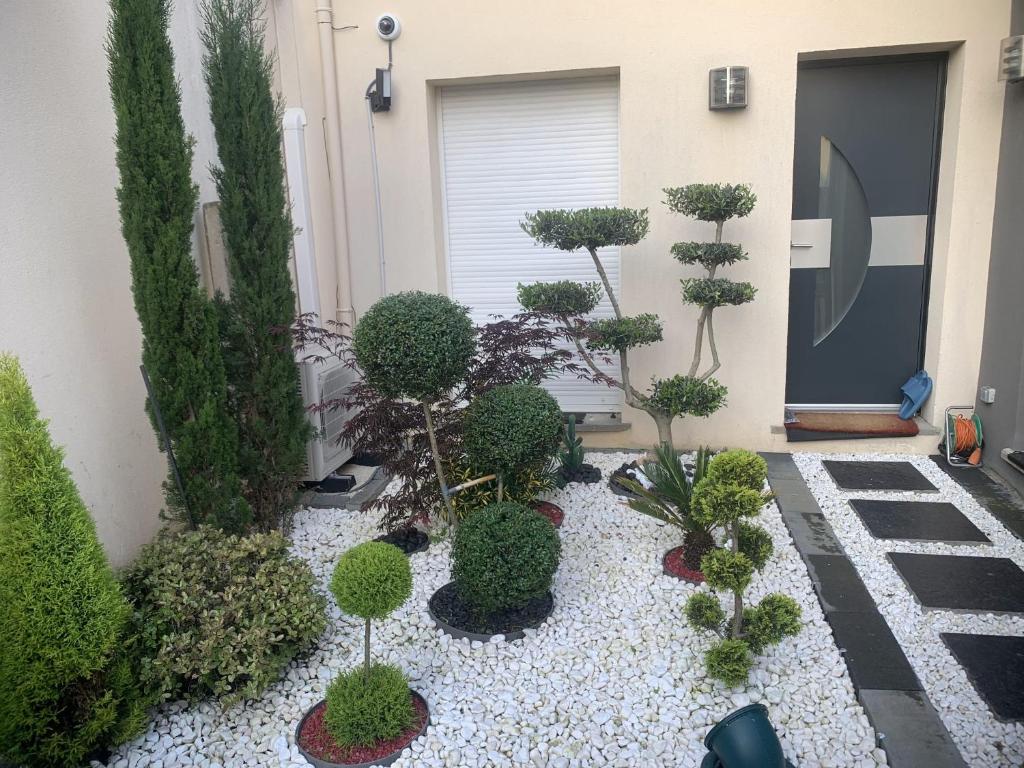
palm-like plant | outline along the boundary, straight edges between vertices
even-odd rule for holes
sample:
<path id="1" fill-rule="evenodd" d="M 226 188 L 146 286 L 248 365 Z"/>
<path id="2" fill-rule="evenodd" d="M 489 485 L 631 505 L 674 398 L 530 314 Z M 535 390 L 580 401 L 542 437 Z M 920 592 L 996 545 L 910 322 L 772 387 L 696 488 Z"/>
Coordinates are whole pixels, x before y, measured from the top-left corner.
<path id="1" fill-rule="evenodd" d="M 680 529 L 684 535 L 683 563 L 693 570 L 699 570 L 701 558 L 714 547 L 714 539 L 710 529 L 693 518 L 689 512 L 693 488 L 704 476 L 712 454 L 710 448 L 702 447 L 697 450 L 694 460 L 693 479 L 688 478 L 680 460 L 680 455 L 672 445 L 663 443 L 655 448 L 655 461 L 645 462 L 642 471 L 652 484 L 648 489 L 639 482 L 630 478 L 621 478 L 620 483 L 639 498 L 629 500 L 629 506 L 636 511 Z"/>

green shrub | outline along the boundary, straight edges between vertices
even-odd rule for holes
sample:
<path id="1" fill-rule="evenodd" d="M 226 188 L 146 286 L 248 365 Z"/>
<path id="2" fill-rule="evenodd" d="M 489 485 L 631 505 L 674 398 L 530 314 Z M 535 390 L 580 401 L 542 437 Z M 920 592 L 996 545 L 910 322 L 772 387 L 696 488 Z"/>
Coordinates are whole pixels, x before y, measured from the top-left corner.
<path id="1" fill-rule="evenodd" d="M 475 330 L 465 308 L 442 295 L 414 291 L 390 295 L 377 301 L 358 322 L 353 335 L 353 347 L 357 362 L 369 384 L 388 398 L 406 397 L 422 402 L 432 403 L 462 380 L 476 350 Z"/>
<path id="2" fill-rule="evenodd" d="M 530 506 L 540 494 L 555 487 L 555 476 L 548 466 L 528 468 L 510 476 L 505 474 L 503 481 L 502 500 Z M 459 522 L 481 508 L 497 502 L 497 484 L 493 482 L 485 482 L 470 487 L 452 495 L 451 503 Z M 447 470 L 452 480 L 453 486 L 479 478 L 480 474 L 465 462 Z"/>
<path id="3" fill-rule="evenodd" d="M 726 617 L 718 599 L 715 595 L 704 592 L 697 592 L 688 599 L 684 610 L 688 623 L 693 627 L 711 631 L 718 631 L 724 623 Z"/>
<path id="4" fill-rule="evenodd" d="M 671 248 L 671 253 L 679 262 L 687 265 L 698 264 L 708 269 L 720 266 L 727 266 L 742 260 L 746 260 L 748 256 L 741 246 L 726 242 L 691 242 L 676 242 Z"/>
<path id="5" fill-rule="evenodd" d="M 605 207 L 570 210 L 544 210 L 525 214 L 522 229 L 540 244 L 566 251 L 582 249 L 594 250 L 612 246 L 634 245 L 646 236 L 649 226 L 647 209 L 609 208 Z"/>
<path id="6" fill-rule="evenodd" d="M 736 639 L 724 639 L 719 641 L 705 653 L 705 664 L 709 675 L 720 680 L 728 686 L 738 686 L 746 682 L 750 670 L 753 664 L 753 660 L 748 645 L 745 641 Z"/>
<path id="7" fill-rule="evenodd" d="M 556 453 L 560 439 L 562 420 L 560 408 L 556 400 L 541 387 L 528 384 L 512 384 L 496 387 L 475 398 L 466 409 L 464 423 L 463 446 L 472 467 L 481 472 L 513 476 L 527 469 L 545 466 Z"/>
<path id="8" fill-rule="evenodd" d="M 513 503 L 498 503 L 474 512 L 459 526 L 452 548 L 452 576 L 461 597 L 482 613 L 520 607 L 549 591 L 559 560 L 560 540 L 551 522 L 541 515 L 525 506 Z"/>
<path id="9" fill-rule="evenodd" d="M 754 570 L 753 562 L 742 552 L 735 552 L 721 548 L 715 548 L 701 559 L 701 569 L 707 582 L 712 588 L 727 590 L 733 592 L 742 592 L 750 583 Z"/>
<path id="10" fill-rule="evenodd" d="M 684 302 L 710 309 L 728 305 L 737 306 L 753 301 L 756 291 L 749 282 L 737 282 L 724 278 L 706 278 L 690 278 L 681 280 L 682 290 L 682 295 Z"/>
<path id="11" fill-rule="evenodd" d="M 717 483 L 733 483 L 760 492 L 763 488 L 767 475 L 767 464 L 763 458 L 754 452 L 740 449 L 736 449 L 722 452 L 715 456 L 708 469 L 708 475 L 710 480 Z"/>
<path id="12" fill-rule="evenodd" d="M 785 595 L 774 593 L 765 596 L 757 606 L 745 611 L 743 617 L 743 628 L 746 640 L 754 654 L 760 653 L 768 646 L 780 643 L 786 636 L 795 636 L 802 628 L 801 616 L 802 611 L 794 599 Z"/>
<path id="13" fill-rule="evenodd" d="M 542 314 L 572 316 L 589 314 L 597 307 L 601 298 L 601 289 L 598 283 L 579 283 L 567 280 L 547 283 L 541 282 L 530 284 L 519 283 L 517 293 L 519 302 L 526 310 Z"/>
<path id="14" fill-rule="evenodd" d="M 557 455 L 560 466 L 563 471 L 563 477 L 572 477 L 582 470 L 585 461 L 585 455 L 582 438 L 576 436 L 576 420 L 574 416 L 570 415 L 563 425 L 562 446 Z"/>
<path id="15" fill-rule="evenodd" d="M 677 375 L 666 379 L 652 379 L 652 393 L 646 399 L 651 406 L 675 416 L 690 415 L 701 417 L 708 417 L 724 405 L 727 392 L 726 387 L 713 378 L 703 380 L 690 376 Z"/>
<path id="16" fill-rule="evenodd" d="M 594 349 L 620 351 L 657 342 L 662 340 L 662 324 L 656 315 L 645 313 L 634 317 L 608 318 L 592 321 L 587 330 L 589 346 Z"/>
<path id="17" fill-rule="evenodd" d="M 166 699 L 220 697 L 228 703 L 258 696 L 296 654 L 309 647 L 325 628 L 325 598 L 314 590 L 315 579 L 307 563 L 288 554 L 288 542 L 278 533 L 237 537 L 206 527 L 176 535 L 165 534 L 146 547 L 125 574 L 125 585 L 135 608 L 136 622 L 147 658 L 141 679 Z"/>
<path id="18" fill-rule="evenodd" d="M 93 751 L 124 742 L 145 727 L 147 702 L 137 685 L 129 623 L 130 609 L 107 562 L 92 520 L 63 461 L 62 451 L 52 443 L 45 421 L 40 419 L 26 379 L 15 358 L 0 354 L 0 629 L 0 759 L 27 766 L 80 766 Z"/>
<path id="19" fill-rule="evenodd" d="M 693 498 L 691 505 L 692 513 L 697 520 L 708 526 L 726 526 L 744 517 L 756 516 L 765 502 L 764 496 L 760 493 L 732 482 L 721 482 L 714 480 L 710 473 L 714 463 L 713 459 L 707 474 L 703 480 L 694 487 Z"/>
<path id="20" fill-rule="evenodd" d="M 739 551 L 749 559 L 757 571 L 762 571 L 773 551 L 773 544 L 770 534 L 760 527 L 740 520 L 738 530 L 739 539 L 738 544 Z"/>
<path id="21" fill-rule="evenodd" d="M 340 607 L 344 612 L 366 619 L 378 619 L 387 616 L 407 601 L 412 592 L 412 574 L 408 559 L 401 550 L 390 544 L 379 542 L 364 542 L 343 554 L 334 570 L 330 588 Z"/>
<path id="22" fill-rule="evenodd" d="M 328 731 L 339 745 L 345 747 L 370 745 L 377 742 L 396 738 L 412 724 L 415 715 L 408 683 L 401 670 L 391 665 L 375 664 L 370 669 L 368 676 L 358 669 L 341 674 L 331 682 L 326 691 L 326 709 L 324 721 Z"/>
<path id="23" fill-rule="evenodd" d="M 698 183 L 675 188 L 665 188 L 666 202 L 670 210 L 702 221 L 713 222 L 725 221 L 735 217 L 745 217 L 752 211 L 757 199 L 747 184 L 737 184 Z"/>

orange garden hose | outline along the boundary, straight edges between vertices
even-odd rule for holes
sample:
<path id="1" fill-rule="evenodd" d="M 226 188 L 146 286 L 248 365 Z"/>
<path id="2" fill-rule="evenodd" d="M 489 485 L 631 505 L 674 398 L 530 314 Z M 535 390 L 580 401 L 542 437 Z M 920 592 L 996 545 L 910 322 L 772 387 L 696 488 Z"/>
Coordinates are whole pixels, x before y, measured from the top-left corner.
<path id="1" fill-rule="evenodd" d="M 970 454 L 967 460 L 970 465 L 977 465 L 981 460 L 982 453 L 978 438 L 976 426 L 973 420 L 962 415 L 956 415 L 952 421 L 954 439 L 953 448 L 955 453 L 962 456 Z"/>

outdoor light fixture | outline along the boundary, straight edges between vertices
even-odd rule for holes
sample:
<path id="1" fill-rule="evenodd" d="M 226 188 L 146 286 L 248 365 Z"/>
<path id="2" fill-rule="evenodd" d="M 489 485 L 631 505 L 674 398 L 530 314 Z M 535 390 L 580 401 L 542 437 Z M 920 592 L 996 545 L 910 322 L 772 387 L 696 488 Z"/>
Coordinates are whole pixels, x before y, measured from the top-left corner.
<path id="1" fill-rule="evenodd" d="M 1000 56 L 998 81 L 1016 82 L 1024 80 L 1024 35 L 1017 35 L 1002 39 L 1000 46 Z"/>
<path id="2" fill-rule="evenodd" d="M 711 69 L 709 73 L 709 109 L 714 110 L 746 108 L 748 101 L 748 66 L 727 66 Z"/>

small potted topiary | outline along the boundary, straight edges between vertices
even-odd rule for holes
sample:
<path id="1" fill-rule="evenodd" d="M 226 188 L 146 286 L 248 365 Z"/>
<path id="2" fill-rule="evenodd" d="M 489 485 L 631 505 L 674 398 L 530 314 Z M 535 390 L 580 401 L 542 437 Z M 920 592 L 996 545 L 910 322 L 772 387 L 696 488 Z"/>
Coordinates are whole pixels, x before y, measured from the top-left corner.
<path id="1" fill-rule="evenodd" d="M 708 674 L 732 687 L 746 682 L 754 657 L 766 648 L 798 633 L 802 627 L 800 606 L 792 598 L 781 594 L 768 594 L 755 607 L 744 606 L 743 593 L 751 582 L 754 572 L 764 569 L 773 551 L 772 539 L 767 531 L 746 521 L 757 514 L 772 495 L 764 490 L 767 468 L 765 461 L 755 453 L 742 450 L 730 450 L 717 455 L 710 462 L 704 477 L 694 488 L 690 514 L 706 525 L 724 528 L 729 536 L 729 547 L 716 547 L 703 557 L 700 567 L 713 593 L 700 592 L 691 596 L 685 605 L 685 614 L 691 626 L 716 633 L 720 640 L 704 654 Z M 733 597 L 732 616 L 728 618 L 716 595 L 718 591 L 731 592 Z"/>
<path id="2" fill-rule="evenodd" d="M 338 676 L 328 687 L 325 698 L 306 713 L 296 729 L 296 742 L 302 755 L 315 767 L 389 765 L 397 759 L 405 748 L 425 731 L 429 723 L 429 711 L 424 698 L 410 688 L 402 671 L 393 665 L 370 663 L 371 620 L 385 617 L 406 602 L 412 592 L 412 577 L 408 559 L 396 546 L 378 542 L 366 542 L 351 549 L 342 556 L 335 569 L 330 586 L 341 610 L 365 620 L 363 665 Z"/>
<path id="3" fill-rule="evenodd" d="M 452 581 L 434 593 L 429 602 L 429 613 L 439 628 L 458 638 L 487 641 L 499 633 L 509 640 L 523 638 L 525 629 L 538 627 L 552 613 L 554 601 L 550 589 L 560 556 L 560 540 L 551 522 L 539 513 L 522 504 L 506 502 L 493 504 L 473 512 L 457 529 L 452 549 Z"/>

